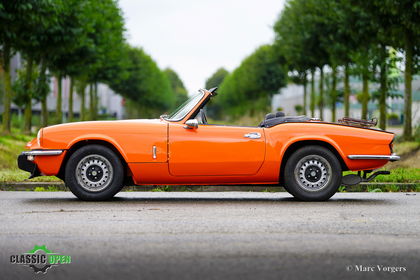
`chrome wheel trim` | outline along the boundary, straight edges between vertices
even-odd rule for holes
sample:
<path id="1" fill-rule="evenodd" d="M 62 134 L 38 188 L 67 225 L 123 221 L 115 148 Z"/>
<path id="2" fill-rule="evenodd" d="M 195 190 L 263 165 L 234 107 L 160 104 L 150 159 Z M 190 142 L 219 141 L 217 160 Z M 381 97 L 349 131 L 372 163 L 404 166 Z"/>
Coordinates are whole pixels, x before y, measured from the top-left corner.
<path id="1" fill-rule="evenodd" d="M 331 180 L 332 170 L 331 166 L 327 160 L 323 157 L 318 155 L 309 155 L 304 157 L 299 161 L 294 170 L 294 175 L 297 182 L 301 188 L 307 191 L 314 192 L 319 191 L 325 188 Z"/>
<path id="2" fill-rule="evenodd" d="M 84 157 L 77 165 L 75 172 L 78 184 L 84 189 L 90 192 L 99 192 L 107 188 L 110 184 L 112 180 L 113 174 L 113 168 L 109 160 L 102 156 L 97 154 L 93 154 Z"/>

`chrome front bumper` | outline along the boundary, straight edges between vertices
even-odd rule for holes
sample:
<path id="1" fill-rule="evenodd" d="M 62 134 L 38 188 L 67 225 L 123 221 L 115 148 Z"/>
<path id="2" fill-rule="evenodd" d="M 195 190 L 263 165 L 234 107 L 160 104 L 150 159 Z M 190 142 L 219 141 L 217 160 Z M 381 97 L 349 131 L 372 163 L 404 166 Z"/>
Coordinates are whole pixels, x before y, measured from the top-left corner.
<path id="1" fill-rule="evenodd" d="M 36 177 L 41 175 L 40 171 L 39 171 L 37 166 L 34 161 L 36 155 L 37 156 L 54 156 L 62 154 L 65 150 L 32 150 L 30 151 L 25 151 L 21 153 L 18 157 L 17 162 L 20 169 L 31 173 L 29 179 Z"/>
<path id="2" fill-rule="evenodd" d="M 21 153 L 22 155 L 31 156 L 46 156 L 59 155 L 63 153 L 63 150 L 32 150 L 30 151 L 25 151 Z"/>
<path id="3" fill-rule="evenodd" d="M 354 160 L 365 160 L 363 159 L 372 160 L 383 160 L 396 161 L 400 160 L 400 156 L 399 156 L 394 153 L 390 155 L 348 155 L 348 158 Z"/>

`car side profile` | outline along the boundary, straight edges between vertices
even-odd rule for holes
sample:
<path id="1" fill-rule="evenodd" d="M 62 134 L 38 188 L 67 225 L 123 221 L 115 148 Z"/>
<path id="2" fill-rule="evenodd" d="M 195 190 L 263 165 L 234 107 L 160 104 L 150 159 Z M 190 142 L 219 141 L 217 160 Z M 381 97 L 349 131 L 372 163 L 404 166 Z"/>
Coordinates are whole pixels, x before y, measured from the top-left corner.
<path id="1" fill-rule="evenodd" d="M 259 126 L 251 127 L 208 124 L 203 108 L 216 94 L 216 88 L 209 90 L 201 90 L 172 114 L 161 116 L 160 119 L 103 121 L 69 123 L 42 128 L 35 139 L 27 143 L 27 149 L 18 158 L 18 167 L 31 173 L 31 178 L 39 175 L 56 176 L 63 180 L 68 188 L 81 200 L 106 200 L 111 198 L 127 184 L 146 185 L 222 185 L 264 184 L 281 185 L 297 199 L 308 201 L 320 201 L 329 199 L 342 183 L 350 185 L 365 181 L 385 172 L 377 172 L 369 177 L 365 176 L 372 171 L 400 158 L 392 152 L 393 133 L 363 126 L 363 121 L 329 123 L 303 116 L 288 117 L 280 112 L 268 114 Z M 342 172 L 347 170 L 359 172 L 343 177 Z"/>

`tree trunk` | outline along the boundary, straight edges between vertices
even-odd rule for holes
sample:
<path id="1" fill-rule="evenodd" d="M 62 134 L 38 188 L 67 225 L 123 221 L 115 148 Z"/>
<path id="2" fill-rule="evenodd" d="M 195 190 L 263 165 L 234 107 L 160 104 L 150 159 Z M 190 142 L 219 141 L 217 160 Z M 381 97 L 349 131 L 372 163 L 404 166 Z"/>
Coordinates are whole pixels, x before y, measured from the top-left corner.
<path id="1" fill-rule="evenodd" d="M 311 73 L 311 89 L 310 104 L 311 116 L 314 117 L 315 115 L 315 80 L 314 82 L 315 76 L 315 72 L 312 68 Z"/>
<path id="2" fill-rule="evenodd" d="M 25 105 L 24 114 L 24 130 L 23 128 L 24 133 L 29 135 L 31 133 L 32 115 L 32 81 L 33 63 L 33 59 L 29 57 L 27 61 L 26 70 L 25 82 L 24 87 L 25 93 L 27 96 L 27 101 Z"/>
<path id="3" fill-rule="evenodd" d="M 3 44 L 3 56 L 2 60 L 4 89 L 3 109 L 3 118 L 2 123 L 3 129 L 3 133 L 10 134 L 11 130 L 11 103 L 13 94 L 11 84 L 10 61 L 10 46 L 7 44 Z"/>
<path id="4" fill-rule="evenodd" d="M 44 127 L 48 126 L 48 113 L 47 100 L 48 92 L 43 92 L 43 91 L 38 93 L 39 98 L 40 96 L 41 102 L 41 126 Z M 46 64 L 43 59 L 42 61 L 41 59 L 41 65 L 39 81 L 39 83 L 40 83 L 42 90 L 46 82 L 46 72 L 47 68 Z"/>
<path id="5" fill-rule="evenodd" d="M 323 66 L 320 67 L 320 72 L 319 89 L 319 103 L 320 119 L 323 120 L 324 118 L 323 110 L 324 104 L 324 84 L 323 86 L 324 79 L 324 75 Z"/>
<path id="6" fill-rule="evenodd" d="M 96 82 L 94 85 L 94 120 L 97 120 L 98 116 L 98 85 Z"/>
<path id="7" fill-rule="evenodd" d="M 2 53 L 0 50 L 0 86 L 1 84 L 0 93 L 0 106 L 2 106 L 4 99 L 4 70 L 2 64 Z"/>
<path id="8" fill-rule="evenodd" d="M 68 118 L 69 122 L 72 122 L 74 117 L 73 112 L 73 102 L 74 84 L 74 79 L 70 77 L 70 84 L 69 97 Z"/>
<path id="9" fill-rule="evenodd" d="M 58 87 L 57 97 L 56 110 L 56 123 L 61 123 L 62 121 L 63 116 L 62 115 L 62 77 L 60 73 L 57 77 Z"/>
<path id="10" fill-rule="evenodd" d="M 48 112 L 47 99 L 46 97 L 41 100 L 42 119 L 42 123 L 41 126 L 44 127 L 48 126 Z"/>
<path id="11" fill-rule="evenodd" d="M 304 92 L 302 93 L 304 93 L 303 98 L 303 114 L 306 115 L 307 113 L 307 81 L 306 74 L 305 72 L 305 76 L 303 80 L 303 88 Z"/>
<path id="12" fill-rule="evenodd" d="M 89 106 L 89 118 L 90 120 L 94 120 L 94 108 L 95 104 L 94 99 L 94 88 L 93 84 L 90 84 L 89 87 L 89 101 L 90 99 Z"/>
<path id="13" fill-rule="evenodd" d="M 349 117 L 350 115 L 350 93 L 349 74 L 349 68 L 348 64 L 345 65 L 344 74 L 344 116 Z"/>
<path id="14" fill-rule="evenodd" d="M 331 95 L 331 110 L 332 114 L 331 117 L 331 121 L 334 122 L 336 121 L 336 111 L 337 93 L 336 89 L 337 85 L 337 68 L 338 67 L 334 66 L 332 68 L 332 76 Z"/>
<path id="15" fill-rule="evenodd" d="M 380 118 L 379 127 L 384 130 L 386 129 L 386 122 L 387 118 L 386 115 L 387 111 L 386 108 L 387 86 L 387 72 L 386 57 L 387 59 L 386 47 L 383 45 L 381 48 L 380 75 L 380 93 L 379 104 Z"/>
<path id="16" fill-rule="evenodd" d="M 362 79 L 362 111 L 361 118 L 366 120 L 368 117 L 368 111 L 369 93 L 369 87 L 368 74 L 368 70 L 366 69 L 363 70 Z"/>
<path id="17" fill-rule="evenodd" d="M 83 83 L 80 87 L 80 96 L 81 100 L 80 107 L 80 120 L 83 121 L 85 120 L 85 90 L 86 86 L 84 82 Z"/>
<path id="18" fill-rule="evenodd" d="M 404 77 L 405 81 L 404 104 L 404 119 L 403 138 L 406 140 L 412 140 L 412 84 L 413 50 L 413 42 L 409 32 L 407 30 L 405 33 L 405 70 Z"/>

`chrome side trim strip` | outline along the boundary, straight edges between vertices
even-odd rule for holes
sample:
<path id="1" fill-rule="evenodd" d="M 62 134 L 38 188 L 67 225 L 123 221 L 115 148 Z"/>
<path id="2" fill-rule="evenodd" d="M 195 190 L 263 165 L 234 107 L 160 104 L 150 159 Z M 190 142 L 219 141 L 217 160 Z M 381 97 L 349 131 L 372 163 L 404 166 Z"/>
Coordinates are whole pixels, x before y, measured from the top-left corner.
<path id="1" fill-rule="evenodd" d="M 360 159 L 370 159 L 383 160 L 396 161 L 400 160 L 400 156 L 399 156 L 395 154 L 390 154 L 392 155 L 348 155 L 348 158 L 357 160 Z"/>
<path id="2" fill-rule="evenodd" d="M 32 150 L 30 151 L 26 151 L 22 152 L 23 155 L 32 156 L 47 156 L 58 155 L 62 154 L 64 150 Z"/>

